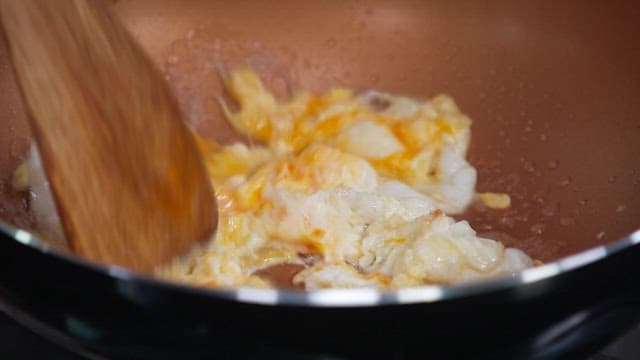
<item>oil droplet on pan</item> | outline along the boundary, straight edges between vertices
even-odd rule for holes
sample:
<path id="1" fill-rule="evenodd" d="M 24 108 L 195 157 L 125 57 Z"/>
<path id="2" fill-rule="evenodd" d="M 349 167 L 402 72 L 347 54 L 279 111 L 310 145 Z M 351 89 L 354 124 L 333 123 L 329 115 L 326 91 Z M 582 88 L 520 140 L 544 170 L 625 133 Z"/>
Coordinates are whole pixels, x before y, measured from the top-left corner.
<path id="1" fill-rule="evenodd" d="M 547 163 L 547 168 L 551 170 L 553 170 L 557 169 L 559 165 L 559 161 L 557 160 L 552 160 Z"/>
<path id="2" fill-rule="evenodd" d="M 545 228 L 545 225 L 541 223 L 540 223 L 532 226 L 531 225 L 530 231 L 535 234 L 540 235 L 544 232 Z"/>
<path id="3" fill-rule="evenodd" d="M 570 217 L 562 217 L 564 218 L 560 218 L 559 223 L 563 226 L 569 226 L 575 224 L 575 219 L 574 219 Z"/>
<path id="4" fill-rule="evenodd" d="M 569 186 L 572 182 L 572 178 L 571 176 L 567 176 L 560 180 L 559 184 L 561 187 L 565 187 Z"/>

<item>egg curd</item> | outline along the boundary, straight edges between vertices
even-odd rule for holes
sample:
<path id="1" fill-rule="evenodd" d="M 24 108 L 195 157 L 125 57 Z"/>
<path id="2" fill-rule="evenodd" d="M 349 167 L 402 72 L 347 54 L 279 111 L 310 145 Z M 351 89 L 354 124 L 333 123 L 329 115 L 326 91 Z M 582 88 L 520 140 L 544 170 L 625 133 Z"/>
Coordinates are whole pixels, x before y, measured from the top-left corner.
<path id="1" fill-rule="evenodd" d="M 470 139 L 470 119 L 461 112 L 450 97 L 443 95 L 424 101 L 373 91 L 357 94 L 348 89 L 335 88 L 319 95 L 306 92 L 295 93 L 289 101 L 281 103 L 266 89 L 257 75 L 249 70 L 235 70 L 225 77 L 227 89 L 239 107 L 235 112 L 222 103 L 227 120 L 238 130 L 253 140 L 251 146 L 241 143 L 224 146 L 197 138 L 216 192 L 219 210 L 219 225 L 216 234 L 207 245 L 157 271 L 157 276 L 170 280 L 211 287 L 274 286 L 267 278 L 258 275 L 262 270 L 284 264 L 298 265 L 301 270 L 293 277 L 292 284 L 306 289 L 364 287 L 395 288 L 425 284 L 446 284 L 516 272 L 532 265 L 531 259 L 520 250 L 507 248 L 497 241 L 479 237 L 466 221 L 456 221 L 448 215 L 463 212 L 475 196 L 476 171 L 465 159 Z M 496 207 L 508 206 L 508 196 L 501 194 Z"/>

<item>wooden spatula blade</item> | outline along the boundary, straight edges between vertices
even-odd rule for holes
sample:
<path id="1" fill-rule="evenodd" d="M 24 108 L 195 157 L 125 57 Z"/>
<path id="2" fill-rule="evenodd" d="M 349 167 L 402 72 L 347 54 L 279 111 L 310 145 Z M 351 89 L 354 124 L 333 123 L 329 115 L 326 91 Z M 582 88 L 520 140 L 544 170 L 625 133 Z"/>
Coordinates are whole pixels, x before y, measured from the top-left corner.
<path id="1" fill-rule="evenodd" d="M 188 250 L 195 242 L 208 238 L 215 229 L 217 217 L 213 191 L 191 133 L 180 119 L 180 112 L 161 75 L 119 22 L 101 2 L 89 0 L 32 0 L 26 1 L 0 0 L 0 14 L 9 41 L 15 69 L 31 115 L 31 123 L 71 249 L 81 255 L 96 261 L 124 266 L 145 272 Z"/>

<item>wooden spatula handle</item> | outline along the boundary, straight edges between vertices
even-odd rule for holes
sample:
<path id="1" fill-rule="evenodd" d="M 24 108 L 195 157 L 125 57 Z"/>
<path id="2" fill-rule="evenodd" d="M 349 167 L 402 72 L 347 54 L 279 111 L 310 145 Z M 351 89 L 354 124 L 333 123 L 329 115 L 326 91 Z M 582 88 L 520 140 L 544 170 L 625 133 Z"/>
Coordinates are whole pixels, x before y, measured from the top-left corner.
<path id="1" fill-rule="evenodd" d="M 161 75 L 103 2 L 95 0 L 0 0 L 0 15 L 9 42 L 14 64 L 31 117 L 31 124 L 62 220 L 64 229 L 72 250 L 90 259 L 147 271 L 175 256 L 183 253 L 197 241 L 208 238 L 214 231 L 217 219 L 215 200 L 206 172 L 190 131 L 180 119 L 180 112 Z"/>

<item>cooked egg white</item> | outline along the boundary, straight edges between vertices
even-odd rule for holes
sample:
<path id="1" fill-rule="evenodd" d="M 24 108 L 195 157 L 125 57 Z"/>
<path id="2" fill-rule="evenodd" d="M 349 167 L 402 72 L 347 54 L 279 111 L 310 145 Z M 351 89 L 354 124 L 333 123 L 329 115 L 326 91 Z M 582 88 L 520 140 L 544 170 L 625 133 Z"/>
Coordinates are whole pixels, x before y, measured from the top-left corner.
<path id="1" fill-rule="evenodd" d="M 293 279 L 294 283 L 308 289 L 336 287 L 371 287 L 394 288 L 424 284 L 444 284 L 510 273 L 532 265 L 531 259 L 519 250 L 504 248 L 499 242 L 478 237 L 466 221 L 457 222 L 447 215 L 463 212 L 474 197 L 476 171 L 465 159 L 470 139 L 470 120 L 460 112 L 451 98 L 442 95 L 425 102 L 373 91 L 358 95 L 347 89 L 337 88 L 318 95 L 305 92 L 297 93 L 287 103 L 278 103 L 253 72 L 239 69 L 226 77 L 227 88 L 240 106 L 236 113 L 225 108 L 226 116 L 236 129 L 263 144 L 250 146 L 236 144 L 224 147 L 199 139 L 220 205 L 220 225 L 214 240 L 207 247 L 159 271 L 160 276 L 175 280 L 214 286 L 270 286 L 254 272 L 278 264 L 288 263 L 306 266 Z M 320 260 L 310 264 L 303 259 L 310 253 Z"/>

